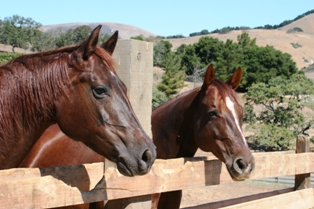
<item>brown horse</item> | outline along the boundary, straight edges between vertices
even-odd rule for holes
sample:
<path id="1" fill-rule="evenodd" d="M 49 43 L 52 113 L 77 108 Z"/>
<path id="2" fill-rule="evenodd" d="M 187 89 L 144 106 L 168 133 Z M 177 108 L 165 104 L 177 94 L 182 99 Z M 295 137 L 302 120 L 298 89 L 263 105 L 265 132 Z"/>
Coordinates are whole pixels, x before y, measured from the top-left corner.
<path id="1" fill-rule="evenodd" d="M 82 142 L 101 155 L 116 163 L 119 170 L 122 174 L 129 176 L 146 174 L 150 169 L 156 155 L 155 147 L 151 140 L 143 130 L 133 111 L 126 94 L 126 87 L 117 75 L 114 69 L 114 62 L 111 56 L 117 42 L 118 34 L 116 33 L 105 43 L 97 47 L 99 33 L 101 26 L 97 26 L 85 41 L 78 45 L 66 47 L 50 51 L 21 56 L 0 68 L 0 152 L 0 169 L 18 167 L 42 134 L 50 125 L 57 123 L 62 131 L 72 139 Z M 62 155 L 58 150 L 54 150 L 54 156 Z"/>
<path id="2" fill-rule="evenodd" d="M 240 68 L 236 70 L 232 77 L 225 83 L 215 78 L 215 74 L 212 65 L 209 65 L 205 74 L 204 81 L 202 86 L 180 95 L 172 100 L 160 106 L 152 112 L 152 124 L 153 140 L 157 148 L 157 158 L 162 159 L 167 159 L 183 157 L 193 157 L 199 147 L 203 151 L 211 152 L 218 158 L 225 163 L 228 171 L 232 179 L 236 181 L 241 181 L 249 178 L 255 166 L 255 160 L 249 149 L 241 127 L 242 123 L 243 109 L 237 100 L 237 96 L 234 90 L 239 86 L 242 76 L 242 72 Z M 152 195 L 153 206 L 162 209 L 169 208 L 179 208 L 181 200 L 182 192 L 181 190 Z"/>
<path id="3" fill-rule="evenodd" d="M 167 159 L 181 157 L 193 157 L 198 148 L 214 153 L 219 159 L 225 163 L 232 179 L 239 181 L 249 178 L 250 174 L 254 168 L 254 158 L 249 149 L 243 134 L 241 126 L 241 122 L 243 110 L 237 99 L 234 89 L 238 86 L 242 77 L 242 72 L 239 68 L 229 80 L 225 83 L 215 78 L 213 67 L 210 65 L 207 69 L 202 87 L 197 88 L 182 94 L 157 108 L 153 111 L 152 118 L 152 122 L 153 140 L 157 147 L 157 157 L 161 159 Z M 71 165 L 101 161 L 103 161 L 102 157 L 98 155 L 91 150 L 87 149 L 83 144 L 79 144 L 63 135 L 56 125 L 47 129 L 46 133 L 42 136 L 24 161 L 20 166 L 27 167 L 47 167 L 53 165 Z M 174 191 L 153 195 L 153 203 L 160 208 L 179 208 L 182 192 L 180 191 Z M 107 202 L 106 208 L 112 208 L 119 200 Z M 55 156 L 53 152 L 56 149 L 61 149 L 64 156 Z M 76 157 L 67 158 L 67 155 Z"/>

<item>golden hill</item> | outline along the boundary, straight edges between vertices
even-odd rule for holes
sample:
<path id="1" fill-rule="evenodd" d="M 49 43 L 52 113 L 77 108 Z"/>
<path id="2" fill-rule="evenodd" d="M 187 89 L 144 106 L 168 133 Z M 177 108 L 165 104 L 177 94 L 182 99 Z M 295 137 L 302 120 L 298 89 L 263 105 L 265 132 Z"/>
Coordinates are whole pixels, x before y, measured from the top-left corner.
<path id="1" fill-rule="evenodd" d="M 278 29 L 273 30 L 255 29 L 250 30 L 246 30 L 249 34 L 251 38 L 256 38 L 256 43 L 260 46 L 264 46 L 268 45 L 272 46 L 276 49 L 291 55 L 293 59 L 296 63 L 298 68 L 300 69 L 314 63 L 314 14 L 312 14 L 295 21 L 288 25 Z M 203 36 L 196 36 L 192 37 L 177 39 L 166 39 L 172 44 L 174 49 L 178 47 L 182 44 L 192 44 L 197 42 Z M 226 34 L 209 34 L 204 36 L 210 36 L 218 39 L 224 41 L 228 39 L 235 41 L 237 40 L 237 36 L 243 32 L 241 31 L 232 31 Z M 301 28 L 304 32 L 287 33 L 288 30 L 296 27 Z M 293 45 L 299 45 L 299 47 L 294 47 Z"/>

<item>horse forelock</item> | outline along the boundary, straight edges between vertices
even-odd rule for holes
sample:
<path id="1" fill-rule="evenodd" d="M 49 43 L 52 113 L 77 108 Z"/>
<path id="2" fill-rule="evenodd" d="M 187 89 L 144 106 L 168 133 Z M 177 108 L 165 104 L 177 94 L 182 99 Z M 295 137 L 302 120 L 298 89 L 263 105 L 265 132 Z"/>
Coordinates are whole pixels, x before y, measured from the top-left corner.
<path id="1" fill-rule="evenodd" d="M 238 103 L 238 100 L 236 92 L 227 84 L 224 82 L 218 79 L 215 79 L 212 84 L 213 86 L 217 87 L 218 91 L 224 101 L 227 97 L 228 97 L 232 99 L 234 101 Z"/>
<path id="2" fill-rule="evenodd" d="M 105 50 L 103 48 L 99 47 L 98 46 L 95 50 L 95 54 L 100 58 L 107 69 L 110 70 L 110 71 L 115 73 L 115 62 L 111 55 Z"/>

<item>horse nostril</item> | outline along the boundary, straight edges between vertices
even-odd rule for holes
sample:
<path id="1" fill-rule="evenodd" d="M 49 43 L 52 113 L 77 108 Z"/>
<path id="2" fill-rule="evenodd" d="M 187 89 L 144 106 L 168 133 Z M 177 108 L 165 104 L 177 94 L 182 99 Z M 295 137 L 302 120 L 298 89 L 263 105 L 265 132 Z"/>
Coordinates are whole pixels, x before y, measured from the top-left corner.
<path id="1" fill-rule="evenodd" d="M 238 166 L 241 170 L 244 170 L 246 166 L 243 160 L 242 159 L 238 159 L 236 162 Z"/>
<path id="2" fill-rule="evenodd" d="M 239 158 L 235 160 L 233 164 L 233 167 L 235 171 L 239 174 L 243 174 L 243 171 L 244 173 L 247 166 L 242 158 Z"/>
<path id="3" fill-rule="evenodd" d="M 152 158 L 152 155 L 150 151 L 149 150 L 145 150 L 142 156 L 142 161 L 144 161 L 146 163 L 150 162 Z"/>

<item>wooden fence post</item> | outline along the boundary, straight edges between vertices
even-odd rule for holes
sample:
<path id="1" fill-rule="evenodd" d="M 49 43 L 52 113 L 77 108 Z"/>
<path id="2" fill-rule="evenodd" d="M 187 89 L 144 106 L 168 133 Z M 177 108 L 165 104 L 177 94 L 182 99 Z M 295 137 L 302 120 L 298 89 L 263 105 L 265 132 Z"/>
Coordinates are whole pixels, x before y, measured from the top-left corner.
<path id="1" fill-rule="evenodd" d="M 310 178 L 310 173 L 307 173 L 303 174 L 295 175 L 295 184 L 294 189 L 297 190 L 303 189 L 310 188 L 310 183 L 311 185 Z M 301 135 L 297 137 L 296 146 L 296 154 L 301 153 L 310 152 L 310 142 L 309 138 L 303 135 Z M 304 162 L 299 162 L 302 163 Z"/>
<path id="2" fill-rule="evenodd" d="M 125 40 L 120 40 L 118 41 L 114 52 L 113 57 L 117 65 L 116 68 L 117 74 L 127 87 L 127 95 L 135 113 L 145 132 L 152 138 L 151 129 L 152 98 L 153 76 L 153 43 L 129 39 Z"/>

